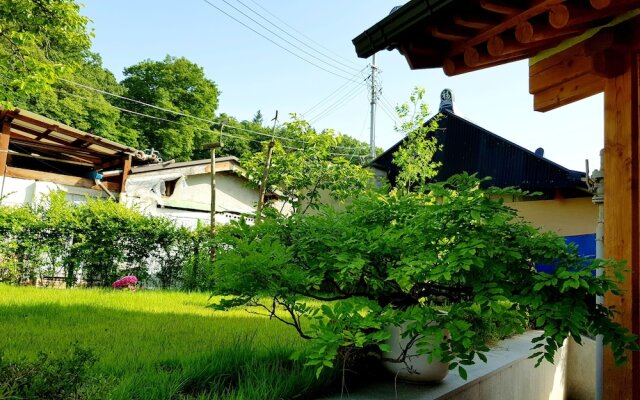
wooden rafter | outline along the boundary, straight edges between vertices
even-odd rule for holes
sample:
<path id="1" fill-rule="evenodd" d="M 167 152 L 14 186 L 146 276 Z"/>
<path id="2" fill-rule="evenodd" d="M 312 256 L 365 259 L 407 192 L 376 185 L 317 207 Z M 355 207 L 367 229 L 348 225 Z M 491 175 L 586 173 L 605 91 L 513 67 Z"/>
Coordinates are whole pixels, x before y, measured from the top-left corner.
<path id="1" fill-rule="evenodd" d="M 37 126 L 41 128 L 69 136 L 76 139 L 116 151 L 122 151 L 122 146 L 105 140 L 97 136 L 80 133 L 41 121 L 40 120 L 19 114 L 19 112 L 10 111 L 7 113 L 11 116 L 13 112 L 16 118 L 18 118 L 26 123 Z"/>

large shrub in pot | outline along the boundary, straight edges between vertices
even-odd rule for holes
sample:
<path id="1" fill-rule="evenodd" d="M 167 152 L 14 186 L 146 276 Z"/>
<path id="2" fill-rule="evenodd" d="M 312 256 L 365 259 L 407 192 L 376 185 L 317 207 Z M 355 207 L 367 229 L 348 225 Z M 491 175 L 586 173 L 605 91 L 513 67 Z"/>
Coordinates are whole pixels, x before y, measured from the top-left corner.
<path id="1" fill-rule="evenodd" d="M 485 360 L 485 332 L 490 322 L 508 332 L 523 331 L 532 320 L 543 333 L 535 342 L 533 358 L 552 361 L 556 350 L 570 334 L 579 342 L 582 336 L 601 334 L 612 349 L 617 361 L 625 361 L 625 350 L 635 348 L 635 337 L 612 320 L 613 311 L 593 301 L 594 296 L 617 291 L 616 281 L 621 264 L 603 261 L 586 262 L 560 236 L 541 232 L 519 219 L 514 210 L 504 205 L 501 198 L 523 194 L 513 189 L 481 189 L 479 179 L 461 174 L 444 183 L 431 184 L 416 192 L 394 191 L 390 193 L 372 192 L 359 196 L 344 210 L 326 209 L 316 215 L 274 216 L 254 226 L 239 224 L 224 229 L 220 234 L 214 277 L 215 293 L 230 296 L 216 306 L 220 308 L 253 305 L 252 309 L 291 325 L 303 336 L 315 343 L 307 363 L 320 369 L 333 365 L 338 355 L 353 354 L 353 350 L 376 347 L 386 351 L 384 327 L 409 321 L 407 335 L 415 338 L 418 351 L 452 363 L 465 378 L 464 365 L 472 364 L 475 357 Z M 556 264 L 554 273 L 538 273 L 533 266 L 538 263 Z M 595 267 L 604 267 L 606 272 L 601 278 L 591 274 Z M 447 304 L 448 315 L 438 317 L 440 306 Z M 448 330 L 451 336 L 443 338 L 442 329 Z"/>

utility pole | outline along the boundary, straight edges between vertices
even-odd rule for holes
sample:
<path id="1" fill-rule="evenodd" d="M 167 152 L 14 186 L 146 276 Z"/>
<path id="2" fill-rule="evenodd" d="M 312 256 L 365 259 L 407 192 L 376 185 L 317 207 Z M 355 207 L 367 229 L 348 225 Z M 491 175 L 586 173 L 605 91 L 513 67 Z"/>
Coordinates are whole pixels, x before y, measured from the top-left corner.
<path id="1" fill-rule="evenodd" d="M 375 53 L 372 57 L 371 72 L 371 87 L 370 128 L 370 156 L 372 161 L 375 157 L 376 152 L 375 143 L 375 118 L 377 98 L 376 91 L 376 74 L 377 68 L 375 62 Z"/>
<path id="2" fill-rule="evenodd" d="M 268 144 L 267 155 L 265 161 L 262 178 L 260 183 L 258 203 L 256 209 L 256 223 L 260 220 L 262 211 L 264 204 L 264 198 L 266 193 L 266 189 L 267 181 L 271 164 L 271 160 L 273 151 L 275 144 L 274 137 L 275 139 L 275 132 L 278 116 L 278 111 L 276 111 L 275 117 L 271 120 L 274 121 L 272 132 L 272 139 Z"/>
<path id="3" fill-rule="evenodd" d="M 216 199 L 216 185 L 215 174 L 216 176 L 215 168 L 216 158 L 215 149 L 224 147 L 221 140 L 217 143 L 209 143 L 204 145 L 203 148 L 211 150 L 211 193 L 210 216 L 210 230 L 211 238 L 215 238 L 215 221 Z M 212 261 L 215 257 L 215 246 L 212 244 L 210 252 L 211 257 Z M 224 126 L 222 124 L 221 133 Z"/>

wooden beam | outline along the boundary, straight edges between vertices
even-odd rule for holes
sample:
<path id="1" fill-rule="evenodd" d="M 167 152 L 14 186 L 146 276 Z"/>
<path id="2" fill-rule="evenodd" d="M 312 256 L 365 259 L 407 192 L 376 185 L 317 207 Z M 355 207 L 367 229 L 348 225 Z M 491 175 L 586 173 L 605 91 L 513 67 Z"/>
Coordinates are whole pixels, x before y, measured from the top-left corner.
<path id="1" fill-rule="evenodd" d="M 568 79 L 561 83 L 539 92 L 534 95 L 534 110 L 541 112 L 549 111 L 602 92 L 606 83 L 604 78 L 592 73 L 580 75 L 572 79 Z"/>
<path id="2" fill-rule="evenodd" d="M 548 19 L 549 25 L 556 29 L 560 29 L 566 27 L 570 19 L 570 13 L 569 9 L 566 4 L 558 4 L 551 7 L 551 8 L 548 14 Z"/>
<path id="3" fill-rule="evenodd" d="M 566 0 L 539 0 L 522 12 L 519 9 L 517 14 L 509 14 L 509 17 L 505 21 L 490 28 L 484 31 L 467 41 L 455 44 L 448 54 L 449 58 L 463 53 L 465 49 L 484 43 L 492 37 L 500 34 L 505 31 L 515 27 L 521 22 L 526 21 L 534 17 L 547 12 L 555 5 L 563 3 Z M 479 4 L 485 9 L 486 6 L 497 2 L 490 1 L 482 2 Z M 508 2 L 499 2 L 504 6 L 508 7 Z"/>
<path id="4" fill-rule="evenodd" d="M 442 27 L 435 26 L 431 27 L 429 31 L 433 37 L 449 41 L 457 41 L 468 40 L 474 34 L 462 28 L 456 29 L 449 27 L 444 28 Z"/>
<path id="5" fill-rule="evenodd" d="M 133 157 L 129 156 L 125 159 L 123 159 L 123 170 L 121 178 L 120 187 L 121 187 L 123 192 L 126 190 L 126 182 L 131 171 L 132 162 L 132 158 Z"/>
<path id="6" fill-rule="evenodd" d="M 6 176 L 21 179 L 49 182 L 70 186 L 88 188 L 96 190 L 102 190 L 93 180 L 81 177 L 58 174 L 27 169 L 11 167 L 7 167 Z M 102 182 L 111 192 L 120 192 L 120 186 L 118 183 L 108 182 Z"/>
<path id="7" fill-rule="evenodd" d="M 582 75 L 591 75 L 595 80 L 599 77 L 611 77 L 620 72 L 619 67 L 616 63 L 617 58 L 606 58 L 612 54 L 609 50 L 617 47 L 618 35 L 616 31 L 609 29 L 602 31 L 595 36 L 568 49 L 553 55 L 530 66 L 529 71 L 529 89 L 530 93 L 537 95 L 543 91 L 564 85 L 566 91 L 566 84 L 575 80 Z M 548 106 L 550 93 L 546 93 L 547 99 L 538 100 L 537 104 L 545 104 L 545 111 Z M 592 95 L 593 86 L 588 86 L 585 91 L 585 97 Z M 560 101 L 554 103 L 560 105 L 564 103 Z M 586 83 L 584 79 L 580 83 Z M 575 90 L 571 90 L 576 96 Z"/>
<path id="8" fill-rule="evenodd" d="M 446 75 L 453 76 L 462 74 L 490 67 L 501 65 L 507 63 L 524 59 L 529 57 L 529 51 L 523 51 L 507 55 L 509 56 L 488 60 L 490 59 L 485 60 L 472 67 L 465 64 L 463 57 L 444 58 L 442 68 Z"/>
<path id="9" fill-rule="evenodd" d="M 8 154 L 10 139 L 10 128 L 11 126 L 9 122 L 4 119 L 2 121 L 2 127 L 0 135 L 0 175 L 3 175 L 7 166 L 7 162 Z"/>
<path id="10" fill-rule="evenodd" d="M 640 137 L 639 128 L 640 56 L 636 53 L 629 53 L 619 61 L 625 65 L 625 73 L 607 81 L 605 87 L 605 156 L 604 161 L 605 181 L 605 223 L 604 246 L 605 258 L 617 260 L 626 260 L 627 271 L 621 287 L 623 295 L 619 297 L 605 294 L 605 305 L 615 307 L 618 313 L 614 319 L 637 335 L 640 331 L 640 289 L 639 285 L 640 263 Z M 608 349 L 604 355 L 603 399 L 607 400 L 630 399 L 640 399 L 640 355 L 637 351 L 629 354 L 629 362 L 621 366 L 616 366 L 611 353 Z"/>
<path id="11" fill-rule="evenodd" d="M 455 15 L 453 18 L 454 24 L 467 28 L 482 30 L 487 29 L 501 22 L 495 18 L 489 18 L 484 16 L 478 15 L 467 15 L 463 16 L 459 15 Z"/>
<path id="12" fill-rule="evenodd" d="M 525 44 L 540 41 L 560 40 L 568 36 L 572 36 L 582 32 L 583 30 L 576 26 L 563 29 L 556 29 L 546 23 L 533 23 L 530 21 L 523 21 L 516 26 L 515 33 L 515 37 L 518 42 Z"/>
<path id="13" fill-rule="evenodd" d="M 514 6 L 508 2 L 501 1 L 497 0 L 481 0 L 479 3 L 481 8 L 487 11 L 505 15 L 509 15 L 509 16 L 517 14 L 522 11 L 522 9 Z"/>

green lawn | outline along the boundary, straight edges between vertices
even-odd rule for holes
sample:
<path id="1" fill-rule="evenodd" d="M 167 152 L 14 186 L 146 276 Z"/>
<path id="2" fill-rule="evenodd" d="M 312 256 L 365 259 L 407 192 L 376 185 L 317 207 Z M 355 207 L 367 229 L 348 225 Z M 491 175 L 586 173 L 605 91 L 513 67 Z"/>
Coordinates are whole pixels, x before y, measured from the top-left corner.
<path id="1" fill-rule="evenodd" d="M 118 399 L 159 399 L 182 398 L 246 399 L 312 398 L 322 384 L 314 379 L 312 369 L 302 369 L 300 364 L 289 361 L 289 354 L 305 345 L 289 326 L 241 311 L 231 312 L 216 312 L 206 307 L 208 298 L 207 294 L 141 290 L 136 292 L 89 289 L 44 289 L 0 285 L 0 350 L 7 361 L 34 360 L 39 352 L 49 353 L 53 358 L 66 356 L 74 345 L 92 350 L 99 360 L 90 370 L 94 396 Z"/>

